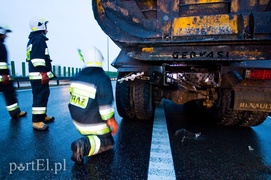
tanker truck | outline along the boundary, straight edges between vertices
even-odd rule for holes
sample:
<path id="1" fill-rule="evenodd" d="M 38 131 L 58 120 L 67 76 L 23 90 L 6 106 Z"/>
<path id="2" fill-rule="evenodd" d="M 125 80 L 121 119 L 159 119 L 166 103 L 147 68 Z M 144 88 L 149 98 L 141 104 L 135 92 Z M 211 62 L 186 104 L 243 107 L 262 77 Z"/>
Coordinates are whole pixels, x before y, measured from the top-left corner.
<path id="1" fill-rule="evenodd" d="M 100 27 L 121 50 L 119 54 L 111 65 L 117 69 L 118 75 L 116 86 L 116 104 L 119 115 L 125 119 L 152 120 L 155 107 L 164 98 L 193 109 L 193 105 L 199 106 L 209 112 L 213 120 L 220 125 L 249 127 L 258 125 L 264 122 L 271 111 L 271 0 L 266 0 L 93 0 L 92 5 L 94 16 Z"/>

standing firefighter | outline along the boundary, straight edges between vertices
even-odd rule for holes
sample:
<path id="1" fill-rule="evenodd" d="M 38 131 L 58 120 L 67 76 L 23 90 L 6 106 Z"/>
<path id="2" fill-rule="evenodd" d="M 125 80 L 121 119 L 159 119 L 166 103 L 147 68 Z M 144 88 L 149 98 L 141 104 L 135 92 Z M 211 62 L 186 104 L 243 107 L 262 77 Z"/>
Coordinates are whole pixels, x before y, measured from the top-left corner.
<path id="1" fill-rule="evenodd" d="M 34 129 L 41 130 L 45 130 L 49 127 L 44 123 L 48 123 L 54 121 L 54 117 L 47 116 L 46 111 L 47 113 L 47 107 L 48 99 L 50 94 L 49 83 L 50 78 L 54 78 L 54 74 L 51 71 L 51 60 L 49 54 L 48 48 L 46 42 L 49 39 L 46 37 L 47 31 L 47 25 L 48 21 L 43 18 L 35 17 L 30 20 L 30 27 L 32 32 L 29 35 L 29 40 L 27 44 L 27 61 L 29 65 L 29 77 L 31 84 L 33 97 L 32 112 L 32 125 Z"/>
<path id="2" fill-rule="evenodd" d="M 70 145 L 73 153 L 71 159 L 78 164 L 84 164 L 84 156 L 90 156 L 109 150 L 113 148 L 114 142 L 112 135 L 115 135 L 118 129 L 118 125 L 114 117 L 113 98 L 113 93 L 110 78 L 106 74 L 102 68 L 102 63 L 103 57 L 101 53 L 97 48 L 93 47 L 86 53 L 84 58 L 79 50 L 82 59 L 85 64 L 85 68 L 76 75 L 71 82 L 70 89 L 71 98 L 70 99 L 69 108 L 74 125 L 83 136 L 82 138 L 76 140 Z"/>
<path id="3" fill-rule="evenodd" d="M 4 41 L 7 36 L 6 34 L 11 32 L 12 31 L 5 26 L 0 24 L 0 92 L 3 92 L 6 101 L 7 109 L 12 119 L 23 117 L 27 114 L 25 111 L 21 111 L 19 107 L 18 102 L 16 97 L 16 93 L 14 88 L 13 83 L 11 80 L 10 71 L 8 67 L 8 55 L 7 50 L 5 46 Z"/>

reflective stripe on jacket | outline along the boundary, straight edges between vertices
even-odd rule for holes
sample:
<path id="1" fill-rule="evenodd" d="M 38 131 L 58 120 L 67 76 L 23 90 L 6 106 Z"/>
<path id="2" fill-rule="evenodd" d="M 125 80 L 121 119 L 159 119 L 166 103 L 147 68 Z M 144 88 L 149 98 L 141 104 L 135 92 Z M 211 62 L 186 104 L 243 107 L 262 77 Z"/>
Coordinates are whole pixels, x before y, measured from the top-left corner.
<path id="1" fill-rule="evenodd" d="M 83 124 L 79 123 L 74 120 L 73 121 L 74 125 L 75 125 L 79 132 L 83 135 L 102 135 L 110 132 L 111 131 L 109 127 L 107 126 L 105 122 L 103 123 L 99 123 L 94 125 L 92 124 Z"/>
<path id="2" fill-rule="evenodd" d="M 0 62 L 0 69 L 3 70 L 4 69 L 8 69 L 8 63 L 4 62 Z"/>
<path id="3" fill-rule="evenodd" d="M 103 105 L 99 106 L 99 111 L 101 115 L 101 117 L 103 120 L 107 120 L 113 116 L 114 114 L 114 107 L 113 109 L 112 105 Z"/>
<path id="4" fill-rule="evenodd" d="M 37 80 L 42 79 L 41 73 L 39 72 L 30 72 L 29 75 L 29 79 L 32 80 Z M 50 71 L 51 72 L 47 72 L 47 76 L 50 78 L 53 78 L 54 76 L 54 74 Z"/>

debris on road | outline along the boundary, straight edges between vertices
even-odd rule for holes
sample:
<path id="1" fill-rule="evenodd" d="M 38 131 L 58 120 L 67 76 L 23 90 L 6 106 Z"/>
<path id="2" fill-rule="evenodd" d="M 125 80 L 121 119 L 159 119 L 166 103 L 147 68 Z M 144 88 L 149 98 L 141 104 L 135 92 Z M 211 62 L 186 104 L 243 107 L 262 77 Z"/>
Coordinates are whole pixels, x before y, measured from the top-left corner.
<path id="1" fill-rule="evenodd" d="M 249 145 L 248 147 L 249 151 L 253 151 L 254 149 Z"/>
<path id="2" fill-rule="evenodd" d="M 182 136 L 182 138 L 181 142 L 183 143 L 185 140 L 186 139 L 197 139 L 200 135 L 201 137 L 201 132 L 195 133 L 189 131 L 183 128 L 181 129 L 180 129 L 175 132 L 175 136 L 180 135 Z"/>

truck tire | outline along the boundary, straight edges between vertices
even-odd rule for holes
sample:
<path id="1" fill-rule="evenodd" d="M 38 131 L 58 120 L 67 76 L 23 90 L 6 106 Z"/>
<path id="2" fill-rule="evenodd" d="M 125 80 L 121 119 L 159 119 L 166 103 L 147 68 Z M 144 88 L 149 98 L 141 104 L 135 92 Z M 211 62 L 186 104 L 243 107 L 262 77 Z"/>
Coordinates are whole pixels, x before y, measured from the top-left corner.
<path id="1" fill-rule="evenodd" d="M 147 81 L 139 80 L 135 80 L 133 83 L 133 92 L 134 110 L 136 119 L 140 120 L 144 120 L 147 121 L 152 119 L 154 114 L 154 105 L 152 97 L 152 85 Z"/>
<path id="2" fill-rule="evenodd" d="M 126 81 L 121 82 L 123 83 L 117 81 L 116 86 L 116 103 L 118 114 L 125 119 L 133 119 L 135 116 L 133 104 L 133 99 L 132 90 L 130 82 Z M 118 77 L 119 80 L 121 78 L 125 75 L 119 74 Z"/>
<path id="3" fill-rule="evenodd" d="M 216 101 L 214 106 L 211 110 L 211 114 L 212 116 L 217 122 L 219 124 L 227 126 L 238 126 L 245 127 L 256 126 L 264 122 L 268 114 L 269 113 L 262 112 L 242 111 L 233 110 L 233 102 L 234 94 L 233 90 L 229 89 L 221 89 L 218 96 L 219 96 L 217 101 Z"/>
<path id="4" fill-rule="evenodd" d="M 214 105 L 211 109 L 211 115 L 216 122 L 221 125 L 230 126 L 237 125 L 235 124 L 239 123 L 238 119 L 238 113 L 233 111 L 232 107 L 233 97 L 233 92 L 230 90 L 232 89 L 220 89 L 218 93 L 218 98 L 215 103 Z"/>
<path id="5" fill-rule="evenodd" d="M 246 118 L 243 118 L 245 119 L 238 124 L 243 127 L 257 126 L 263 123 L 266 119 L 268 115 L 268 113 L 262 112 L 244 112 L 244 116 L 246 116 Z"/>

